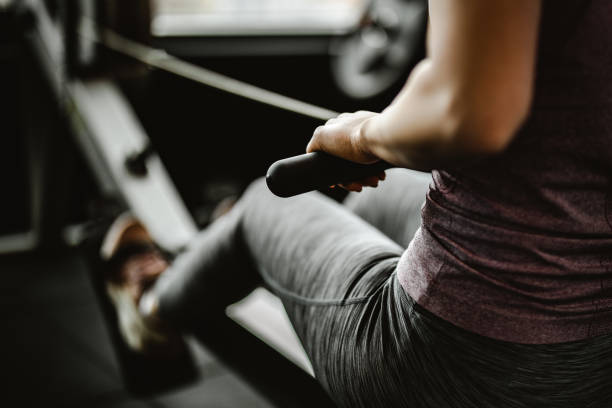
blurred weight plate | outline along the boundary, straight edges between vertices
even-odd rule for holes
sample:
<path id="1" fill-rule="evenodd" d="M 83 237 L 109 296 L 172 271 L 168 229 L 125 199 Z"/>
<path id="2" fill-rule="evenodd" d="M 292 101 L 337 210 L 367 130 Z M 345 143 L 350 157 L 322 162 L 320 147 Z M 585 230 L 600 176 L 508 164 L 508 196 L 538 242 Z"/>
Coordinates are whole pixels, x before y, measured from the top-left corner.
<path id="1" fill-rule="evenodd" d="M 379 95 L 389 89 L 401 79 L 405 77 L 418 57 L 422 49 L 427 25 L 427 0 L 372 0 L 367 8 L 356 31 L 350 36 L 340 39 L 332 45 L 332 70 L 333 76 L 340 90 L 352 98 L 365 99 Z"/>

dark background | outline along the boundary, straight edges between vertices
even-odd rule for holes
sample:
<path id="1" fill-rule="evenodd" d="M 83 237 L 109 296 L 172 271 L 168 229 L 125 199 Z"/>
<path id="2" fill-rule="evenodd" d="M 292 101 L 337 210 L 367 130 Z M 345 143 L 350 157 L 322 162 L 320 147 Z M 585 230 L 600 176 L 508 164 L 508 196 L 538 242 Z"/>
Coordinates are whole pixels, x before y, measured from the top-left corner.
<path id="1" fill-rule="evenodd" d="M 88 266 L 79 252 L 66 246 L 62 238 L 64 227 L 90 220 L 101 198 L 88 166 L 74 142 L 66 120 L 23 36 L 23 23 L 6 13 L 0 13 L 0 238 L 37 227 L 41 232 L 42 240 L 35 250 L 17 254 L 0 254 L 0 318 L 2 322 L 0 349 L 0 404 L 6 406 L 128 407 L 151 406 L 269 407 L 272 400 L 201 344 L 193 344 L 202 378 L 195 384 L 158 395 L 137 398 L 126 390 L 88 272 Z M 192 214 L 203 224 L 211 207 L 225 195 L 238 193 L 252 180 L 263 175 L 271 163 L 284 157 L 302 153 L 318 121 L 229 95 L 163 72 L 140 68 L 136 72 L 117 78 Z M 280 93 L 337 111 L 381 110 L 389 103 L 400 85 L 373 99 L 362 101 L 352 100 L 337 89 L 330 71 L 331 56 L 326 53 L 253 53 L 242 56 L 198 56 L 189 51 L 182 57 L 213 70 Z M 32 219 L 34 196 L 32 181 L 35 177 L 43 184 L 41 218 Z M 295 47 L 299 51 L 301 40 L 296 40 Z M 180 47 L 181 38 L 174 45 Z"/>

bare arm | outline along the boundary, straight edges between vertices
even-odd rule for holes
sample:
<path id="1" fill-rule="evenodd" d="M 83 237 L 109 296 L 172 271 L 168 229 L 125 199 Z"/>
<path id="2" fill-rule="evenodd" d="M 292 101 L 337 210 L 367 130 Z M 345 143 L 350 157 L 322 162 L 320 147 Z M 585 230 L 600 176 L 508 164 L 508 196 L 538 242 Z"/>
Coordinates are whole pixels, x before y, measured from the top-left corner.
<path id="1" fill-rule="evenodd" d="M 343 115 L 316 130 L 307 151 L 322 150 L 347 159 L 366 163 L 382 159 L 399 166 L 420 169 L 431 169 L 469 157 L 499 152 L 505 148 L 528 114 L 532 94 L 537 38 L 541 4 L 541 0 L 430 0 L 430 23 L 427 58 L 416 67 L 402 90 L 390 106 L 379 114 L 363 112 Z"/>

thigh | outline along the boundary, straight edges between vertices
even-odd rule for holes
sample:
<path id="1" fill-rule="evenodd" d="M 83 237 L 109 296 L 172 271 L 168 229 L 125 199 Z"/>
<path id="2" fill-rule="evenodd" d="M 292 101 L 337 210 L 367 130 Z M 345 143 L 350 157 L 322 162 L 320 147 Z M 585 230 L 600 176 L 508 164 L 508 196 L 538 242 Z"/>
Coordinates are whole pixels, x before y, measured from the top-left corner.
<path id="1" fill-rule="evenodd" d="M 232 210 L 199 234 L 156 284 L 155 289 L 160 298 L 160 312 L 173 319 L 188 322 L 198 317 L 202 310 L 221 310 L 230 303 L 237 301 L 262 280 L 281 297 L 299 302 L 331 304 L 353 302 L 381 285 L 388 276 L 388 265 L 395 265 L 404 249 L 374 227 L 336 202 L 316 192 L 289 198 L 279 198 L 270 193 L 262 179 L 251 185 Z"/>
<path id="2" fill-rule="evenodd" d="M 282 300 L 288 315 L 312 363 L 317 377 L 334 398 L 343 406 L 382 406 L 408 398 L 406 392 L 414 393 L 415 387 L 402 387 L 404 374 L 419 371 L 404 358 L 419 337 L 411 335 L 411 303 L 398 302 L 398 293 L 405 296 L 395 277 L 395 268 L 404 249 L 379 230 L 343 206 L 317 193 L 285 199 L 272 196 L 261 179 L 250 187 L 233 210 L 200 234 L 190 247 L 156 285 L 160 299 L 160 312 L 178 319 L 195 319 L 208 310 L 217 310 L 256 283 L 257 276 Z"/>
<path id="3" fill-rule="evenodd" d="M 403 250 L 401 246 L 343 206 L 317 193 L 286 199 L 279 199 L 269 194 L 260 182 L 251 187 L 240 204 L 244 213 L 242 224 L 243 237 L 250 256 L 266 285 L 281 298 L 290 319 L 311 361 L 317 378 L 341 406 L 381 407 L 414 400 L 415 387 L 405 387 L 406 373 L 414 373 L 419 369 L 406 358 L 418 336 L 413 336 L 410 319 L 413 303 L 409 301 L 395 277 L 395 269 Z"/>
<path id="4" fill-rule="evenodd" d="M 406 248 L 421 223 L 421 215 L 420 211 L 431 182 L 431 174 L 404 169 L 392 169 L 387 172 L 387 178 L 376 188 L 365 188 L 361 193 L 351 193 L 344 202 L 345 206 L 366 221 L 377 228 L 401 246 Z"/>
<path id="5" fill-rule="evenodd" d="M 338 203 L 316 192 L 290 198 L 279 198 L 272 195 L 261 180 L 250 187 L 239 204 L 242 216 L 241 225 L 241 235 L 251 260 L 266 284 L 283 297 L 311 304 L 321 302 L 325 304 L 350 302 L 368 295 L 370 291 L 376 290 L 389 276 L 404 249 L 377 229 Z"/>

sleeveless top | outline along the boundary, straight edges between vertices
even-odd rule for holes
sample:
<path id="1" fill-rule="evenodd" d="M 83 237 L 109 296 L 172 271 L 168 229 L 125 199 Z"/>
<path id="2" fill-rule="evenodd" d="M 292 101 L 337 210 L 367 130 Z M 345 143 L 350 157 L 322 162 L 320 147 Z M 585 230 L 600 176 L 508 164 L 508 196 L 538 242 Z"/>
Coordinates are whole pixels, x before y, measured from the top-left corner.
<path id="1" fill-rule="evenodd" d="M 558 343 L 583 339 L 612 332 L 612 0 L 544 0 L 540 31 L 534 99 L 530 115 L 507 149 L 502 153 L 462 168 L 433 171 L 433 181 L 422 211 L 422 226 L 400 260 L 398 278 L 406 292 L 422 307 L 459 327 L 495 339 L 528 344 Z"/>

